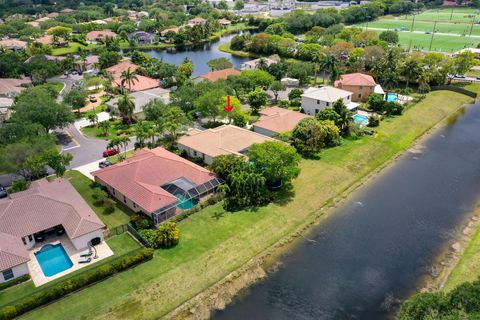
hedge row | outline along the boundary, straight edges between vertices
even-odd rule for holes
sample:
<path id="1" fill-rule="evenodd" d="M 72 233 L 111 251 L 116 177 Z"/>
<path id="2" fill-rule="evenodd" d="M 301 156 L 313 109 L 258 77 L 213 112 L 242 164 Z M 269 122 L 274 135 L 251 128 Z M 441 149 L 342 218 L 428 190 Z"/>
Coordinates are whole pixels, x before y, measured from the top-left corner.
<path id="1" fill-rule="evenodd" d="M 12 319 L 41 306 L 50 303 L 84 287 L 105 279 L 117 273 L 132 267 L 153 258 L 153 249 L 146 248 L 142 248 L 101 265 L 96 268 L 92 268 L 65 281 L 58 283 L 15 301 L 11 304 L 4 306 L 0 311 L 0 320 L 7 320 Z"/>
<path id="2" fill-rule="evenodd" d="M 9 281 L 0 284 L 0 291 L 1 291 L 8 288 L 26 281 L 30 280 L 30 275 L 28 274 L 21 276 Z"/>

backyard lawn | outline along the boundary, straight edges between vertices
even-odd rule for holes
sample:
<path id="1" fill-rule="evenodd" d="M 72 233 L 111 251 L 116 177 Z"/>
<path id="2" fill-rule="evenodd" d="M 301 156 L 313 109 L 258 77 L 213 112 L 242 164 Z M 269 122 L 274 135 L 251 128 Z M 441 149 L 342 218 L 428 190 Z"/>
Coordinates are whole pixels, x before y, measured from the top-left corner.
<path id="1" fill-rule="evenodd" d="M 87 46 L 85 46 L 79 43 L 75 42 L 70 42 L 68 47 L 54 48 L 52 51 L 52 55 L 57 56 L 71 54 L 78 52 L 78 48 L 82 47 L 84 49 L 91 50 L 96 47 L 98 46 L 96 45 L 90 44 Z"/>
<path id="2" fill-rule="evenodd" d="M 409 148 L 415 139 L 467 102 L 472 102 L 471 98 L 452 92 L 438 91 L 428 94 L 426 99 L 406 111 L 403 116 L 383 121 L 378 129 L 376 137 L 367 136 L 357 140 L 348 140 L 344 145 L 322 151 L 320 160 L 302 160 L 301 165 L 302 172 L 294 182 L 292 192 L 287 192 L 274 203 L 264 207 L 232 213 L 224 211 L 221 204 L 208 207 L 180 223 L 181 239 L 177 247 L 167 250 L 156 250 L 154 259 L 139 266 L 26 315 L 23 319 L 120 319 L 124 318 L 151 319 L 158 318 L 223 278 L 281 239 L 317 219 L 323 214 L 322 208 L 353 185 L 397 154 Z"/>
<path id="3" fill-rule="evenodd" d="M 78 171 L 67 171 L 64 178 L 68 179 L 75 188 L 84 198 L 90 206 L 95 212 L 101 220 L 105 223 L 108 228 L 114 227 L 128 223 L 130 219 L 129 216 L 131 213 L 131 211 L 120 203 L 118 202 L 115 203 L 115 211 L 109 214 L 106 214 L 103 212 L 104 208 L 95 205 L 92 195 L 93 190 L 89 185 L 93 182 Z"/>
<path id="4" fill-rule="evenodd" d="M 107 261 L 133 250 L 141 247 L 141 245 L 127 233 L 125 233 L 111 238 L 106 241 L 114 253 L 114 256 L 107 258 L 101 262 Z M 22 297 L 35 291 L 43 289 L 43 286 L 36 288 L 31 280 L 0 292 L 0 306 L 5 303 Z M 46 286 L 64 281 L 73 276 L 88 269 L 96 267 L 96 263 L 89 266 L 60 278 L 52 281 L 44 285 Z"/>

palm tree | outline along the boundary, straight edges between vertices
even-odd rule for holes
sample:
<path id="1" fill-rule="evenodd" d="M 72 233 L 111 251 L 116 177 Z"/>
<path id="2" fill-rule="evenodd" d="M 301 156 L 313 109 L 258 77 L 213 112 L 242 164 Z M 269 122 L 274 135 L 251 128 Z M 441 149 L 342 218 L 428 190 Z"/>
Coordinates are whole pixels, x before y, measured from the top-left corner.
<path id="1" fill-rule="evenodd" d="M 263 58 L 260 58 L 257 64 L 257 68 L 260 70 L 266 71 L 268 68 L 268 64 L 265 58 L 261 57 Z"/>
<path id="2" fill-rule="evenodd" d="M 124 123 L 131 123 L 134 110 L 135 110 L 135 104 L 132 97 L 127 93 L 124 93 L 119 99 L 117 102 L 117 106 L 121 116 Z"/>
<path id="3" fill-rule="evenodd" d="M 338 60 L 336 56 L 332 54 L 327 54 L 322 57 L 320 64 L 320 68 L 329 72 L 330 76 L 330 80 L 332 83 L 338 78 L 339 74 L 338 64 Z"/>
<path id="4" fill-rule="evenodd" d="M 94 128 L 97 124 L 98 120 L 98 115 L 95 113 L 90 113 L 87 117 L 89 121 L 92 125 Z"/>
<path id="5" fill-rule="evenodd" d="M 419 91 L 424 94 L 429 92 L 431 88 L 430 87 L 429 83 L 431 80 L 431 74 L 429 71 L 425 70 L 424 71 L 420 73 L 418 77 Z"/>
<path id="6" fill-rule="evenodd" d="M 408 89 L 410 81 L 416 81 L 418 77 L 421 72 L 421 68 L 417 60 L 413 59 L 408 59 L 404 64 L 401 70 L 406 80 L 406 86 Z"/>
<path id="7" fill-rule="evenodd" d="M 87 50 L 81 47 L 78 47 L 77 53 L 79 57 L 79 59 L 82 63 L 82 70 L 85 71 L 86 67 L 86 63 L 88 54 Z"/>
<path id="8" fill-rule="evenodd" d="M 182 125 L 186 123 L 186 119 L 185 115 L 181 109 L 177 107 L 170 107 L 165 113 L 163 117 L 163 126 L 164 130 L 168 131 L 171 137 L 173 142 L 175 142 L 177 138 L 178 133 L 182 126 Z"/>
<path id="9" fill-rule="evenodd" d="M 102 132 L 104 136 L 107 136 L 110 126 L 109 121 L 103 121 L 99 123 L 98 122 L 98 127 Z"/>
<path id="10" fill-rule="evenodd" d="M 340 99 L 335 102 L 334 101 L 333 107 L 334 111 L 339 115 L 335 123 L 342 133 L 345 134 L 348 132 L 348 128 L 350 124 L 353 120 L 352 112 L 349 110 L 342 99 Z"/>
<path id="11" fill-rule="evenodd" d="M 129 91 L 131 91 L 131 87 L 133 83 L 134 84 L 139 81 L 136 72 L 131 70 L 130 66 L 127 70 L 123 71 L 120 77 L 121 79 L 121 85 L 124 89 L 126 83 L 128 86 Z"/>
<path id="12" fill-rule="evenodd" d="M 314 54 L 313 53 L 312 60 L 314 64 L 314 84 L 316 87 L 317 83 L 317 79 L 318 75 L 317 72 L 319 71 L 321 62 L 324 58 L 325 54 L 324 53 L 320 51 L 316 51 Z"/>
<path id="13" fill-rule="evenodd" d="M 130 138 L 127 136 L 123 136 L 118 138 L 117 137 L 120 146 L 124 149 L 124 159 L 126 158 L 127 148 L 128 145 L 130 141 Z"/>

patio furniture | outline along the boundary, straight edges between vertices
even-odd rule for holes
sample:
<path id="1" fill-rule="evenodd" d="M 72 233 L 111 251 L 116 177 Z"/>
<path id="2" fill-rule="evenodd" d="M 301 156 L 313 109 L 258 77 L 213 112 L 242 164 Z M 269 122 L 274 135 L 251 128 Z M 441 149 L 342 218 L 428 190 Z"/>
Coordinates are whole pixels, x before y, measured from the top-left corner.
<path id="1" fill-rule="evenodd" d="M 78 263 L 82 263 L 83 264 L 92 262 L 91 261 L 91 257 L 82 257 L 84 258 L 80 258 L 78 261 Z"/>
<path id="2" fill-rule="evenodd" d="M 81 254 L 80 252 L 80 257 L 88 257 L 92 255 L 92 251 L 91 248 L 88 248 L 88 249 L 84 251 Z"/>

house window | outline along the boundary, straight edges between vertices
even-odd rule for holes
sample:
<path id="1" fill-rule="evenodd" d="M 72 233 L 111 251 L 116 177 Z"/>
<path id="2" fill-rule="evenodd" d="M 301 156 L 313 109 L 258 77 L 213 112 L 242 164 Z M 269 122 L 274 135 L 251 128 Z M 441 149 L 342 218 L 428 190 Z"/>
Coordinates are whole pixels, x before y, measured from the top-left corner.
<path id="1" fill-rule="evenodd" d="M 136 203 L 133 203 L 133 207 L 136 208 L 137 208 L 137 207 Z"/>
<path id="2" fill-rule="evenodd" d="M 320 100 L 315 101 L 318 103 L 316 104 L 320 104 Z"/>
<path id="3" fill-rule="evenodd" d="M 361 98 L 363 96 L 360 94 L 358 94 L 358 98 Z"/>
<path id="4" fill-rule="evenodd" d="M 319 111 L 319 109 L 315 109 L 315 113 L 316 115 Z"/>
<path id="5" fill-rule="evenodd" d="M 28 235 L 28 239 L 30 242 L 33 241 L 33 236 L 32 235 Z"/>
<path id="6" fill-rule="evenodd" d="M 112 188 L 112 194 L 115 195 L 115 189 Z"/>
<path id="7" fill-rule="evenodd" d="M 363 86 L 359 86 L 359 89 L 362 90 L 363 88 Z"/>
<path id="8" fill-rule="evenodd" d="M 22 237 L 23 244 L 26 245 L 27 243 L 24 237 Z"/>
<path id="9" fill-rule="evenodd" d="M 197 152 L 195 151 L 193 151 L 194 157 L 197 157 Z"/>
<path id="10" fill-rule="evenodd" d="M 329 107 L 330 106 L 330 102 L 326 102 L 326 106 Z"/>
<path id="11" fill-rule="evenodd" d="M 124 203 L 128 203 L 127 202 L 126 196 L 123 196 L 123 199 Z"/>
<path id="12" fill-rule="evenodd" d="M 11 269 L 9 269 L 2 272 L 3 273 L 3 277 L 5 281 L 10 279 L 14 278 L 13 270 Z"/>

